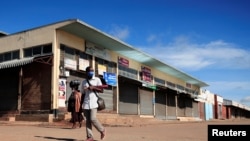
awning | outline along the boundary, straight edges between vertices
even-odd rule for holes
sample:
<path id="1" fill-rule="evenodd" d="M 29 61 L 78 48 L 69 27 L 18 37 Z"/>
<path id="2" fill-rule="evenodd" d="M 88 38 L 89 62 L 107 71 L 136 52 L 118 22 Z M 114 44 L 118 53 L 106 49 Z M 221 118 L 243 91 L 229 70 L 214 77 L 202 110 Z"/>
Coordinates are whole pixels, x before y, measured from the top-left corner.
<path id="1" fill-rule="evenodd" d="M 125 56 L 142 64 L 159 70 L 166 74 L 171 75 L 184 81 L 185 82 L 202 87 L 209 86 L 209 85 L 175 68 L 143 52 L 124 42 L 105 33 L 77 19 L 73 20 L 72 21 L 71 19 L 72 23 L 66 25 L 58 28 L 59 29 L 80 37 L 90 42 L 92 42 L 98 45 L 102 45 L 103 48 L 114 51 L 118 54 Z"/>
<path id="2" fill-rule="evenodd" d="M 17 67 L 25 65 L 33 62 L 34 58 L 35 57 L 26 57 L 28 58 L 17 59 L 4 62 L 0 63 L 0 69 L 4 69 L 13 67 Z"/>

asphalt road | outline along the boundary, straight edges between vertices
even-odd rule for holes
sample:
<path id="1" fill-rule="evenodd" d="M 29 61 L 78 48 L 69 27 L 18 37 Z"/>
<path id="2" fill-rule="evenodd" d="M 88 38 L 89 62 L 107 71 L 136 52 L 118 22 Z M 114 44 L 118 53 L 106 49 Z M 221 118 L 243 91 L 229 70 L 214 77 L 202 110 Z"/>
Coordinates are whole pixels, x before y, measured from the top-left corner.
<path id="1" fill-rule="evenodd" d="M 106 125 L 107 135 L 103 141 L 207 141 L 207 129 L 208 125 L 215 124 L 237 124 L 250 125 L 250 120 L 234 120 L 236 121 L 228 120 L 229 121 L 221 120 L 223 121 L 197 122 L 171 122 L 151 124 L 150 125 L 136 126 L 129 127 L 123 126 L 110 126 Z M 86 138 L 85 127 L 75 129 L 71 129 L 71 124 L 55 124 L 39 123 L 17 122 L 0 122 L 0 141 L 84 141 Z M 100 134 L 93 128 L 95 139 L 96 141 L 100 141 Z"/>

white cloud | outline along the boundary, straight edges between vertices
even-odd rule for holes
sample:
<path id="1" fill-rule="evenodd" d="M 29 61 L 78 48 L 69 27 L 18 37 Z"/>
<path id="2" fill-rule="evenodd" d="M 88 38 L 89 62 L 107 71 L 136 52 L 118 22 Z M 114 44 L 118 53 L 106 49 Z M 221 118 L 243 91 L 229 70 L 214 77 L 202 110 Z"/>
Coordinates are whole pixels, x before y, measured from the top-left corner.
<path id="1" fill-rule="evenodd" d="M 214 93 L 221 96 L 226 99 L 229 99 L 238 102 L 244 103 L 250 106 L 250 82 L 246 81 L 215 81 L 211 82 L 208 82 L 210 85 L 207 89 L 213 93 Z"/>
<path id="2" fill-rule="evenodd" d="M 113 25 L 112 28 L 111 32 L 110 30 L 109 33 L 110 34 L 115 37 L 121 40 L 124 40 L 128 38 L 130 31 L 129 33 L 129 28 L 125 26 L 123 27 L 115 25 Z"/>
<path id="3" fill-rule="evenodd" d="M 151 35 L 147 38 L 147 42 L 152 42 L 156 40 L 157 38 L 157 36 L 155 35 Z"/>
<path id="4" fill-rule="evenodd" d="M 221 40 L 213 41 L 204 44 L 200 44 L 192 43 L 184 36 L 180 36 L 175 39 L 175 41 L 165 45 L 156 45 L 152 47 L 140 47 L 141 50 L 146 52 L 160 60 L 162 60 L 167 63 L 178 68 L 189 70 L 197 70 L 210 67 L 220 68 L 239 69 L 250 69 L 250 51 L 239 48 L 236 45 L 225 42 Z M 153 40 L 157 37 L 153 36 L 150 36 L 149 40 Z"/>
<path id="5" fill-rule="evenodd" d="M 241 100 L 242 103 L 249 103 L 250 105 L 250 96 L 248 96 L 242 99 Z"/>
<path id="6" fill-rule="evenodd" d="M 215 81 L 217 82 L 213 81 L 215 82 L 208 82 L 213 88 L 218 90 L 219 92 L 221 88 L 223 91 L 226 87 L 228 91 L 235 90 L 233 89 L 240 90 L 250 91 L 250 82 L 240 81 L 228 82 L 230 81 Z"/>

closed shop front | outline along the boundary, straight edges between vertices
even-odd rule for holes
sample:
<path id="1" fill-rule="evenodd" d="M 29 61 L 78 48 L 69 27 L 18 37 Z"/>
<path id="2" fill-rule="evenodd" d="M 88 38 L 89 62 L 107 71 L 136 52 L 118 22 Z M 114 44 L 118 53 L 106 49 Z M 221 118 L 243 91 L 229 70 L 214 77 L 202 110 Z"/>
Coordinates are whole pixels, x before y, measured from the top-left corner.
<path id="1" fill-rule="evenodd" d="M 190 117 L 194 114 L 192 112 L 193 104 L 192 99 L 190 98 L 188 94 L 186 94 L 180 93 L 182 94 L 178 94 L 177 112 L 177 116 L 182 117 Z"/>
<path id="2" fill-rule="evenodd" d="M 214 118 L 214 114 L 212 113 L 214 113 L 213 108 L 213 104 L 211 103 L 206 102 L 205 105 L 204 109 L 205 107 L 205 120 L 210 120 Z"/>
<path id="3" fill-rule="evenodd" d="M 18 96 L 18 91 L 19 73 L 20 67 L 15 67 L 17 68 L 0 69 L 0 89 L 0 111 L 15 111 L 17 110 Z"/>
<path id="4" fill-rule="evenodd" d="M 193 104 L 192 108 L 193 106 L 192 111 L 193 115 L 191 116 L 199 118 L 199 103 L 198 102 L 193 100 L 194 99 L 191 99 Z"/>
<path id="5" fill-rule="evenodd" d="M 159 90 L 155 91 L 155 117 L 159 119 L 166 119 L 167 113 L 166 114 L 167 106 L 167 94 L 166 90 Z"/>
<path id="6" fill-rule="evenodd" d="M 1 65 L 3 69 L 0 69 L 1 76 L 0 85 L 1 85 L 0 92 L 0 111 L 20 111 L 21 113 L 25 111 L 45 110 L 49 112 L 52 106 L 51 89 L 51 68 L 52 64 L 51 59 L 51 55 L 45 56 L 47 55 L 37 55 L 36 57 L 32 57 L 28 56 L 25 58 L 17 60 L 10 60 L 12 61 L 2 63 Z"/>
<path id="7" fill-rule="evenodd" d="M 141 83 L 135 80 L 132 80 L 121 76 L 120 75 L 118 79 L 119 85 L 119 113 L 122 114 L 128 114 L 137 115 L 138 113 L 138 87 Z"/>
<path id="8" fill-rule="evenodd" d="M 154 110 L 153 105 L 154 107 L 153 91 L 151 90 L 145 89 L 141 89 L 139 90 L 140 100 L 140 115 L 148 115 L 153 116 L 154 112 Z"/>
<path id="9" fill-rule="evenodd" d="M 174 119 L 178 118 L 176 116 L 176 91 L 171 89 L 167 89 L 167 119 Z"/>
<path id="10" fill-rule="evenodd" d="M 198 102 L 199 110 L 199 117 L 203 120 L 205 120 L 205 103 L 203 102 Z"/>
<path id="11" fill-rule="evenodd" d="M 25 111 L 26 110 L 50 110 L 52 101 L 51 96 L 51 65 L 41 63 L 37 62 L 33 62 L 33 63 L 27 65 L 23 67 L 23 91 L 21 97 L 21 110 Z"/>

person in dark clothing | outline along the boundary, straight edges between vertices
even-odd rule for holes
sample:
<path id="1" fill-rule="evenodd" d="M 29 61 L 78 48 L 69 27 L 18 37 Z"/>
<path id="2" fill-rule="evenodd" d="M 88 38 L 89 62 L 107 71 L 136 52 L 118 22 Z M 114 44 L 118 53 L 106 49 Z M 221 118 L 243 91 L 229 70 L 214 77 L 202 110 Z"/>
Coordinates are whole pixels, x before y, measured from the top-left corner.
<path id="1" fill-rule="evenodd" d="M 73 129 L 76 128 L 76 124 L 77 122 L 79 123 L 79 127 L 81 128 L 83 119 L 84 119 L 82 113 L 82 106 L 81 106 L 83 102 L 83 98 L 81 93 L 78 89 L 78 83 L 81 84 L 75 80 L 70 82 L 70 87 L 72 88 L 72 92 L 68 100 L 68 112 L 71 112 L 71 121 L 73 125 L 72 126 Z"/>

